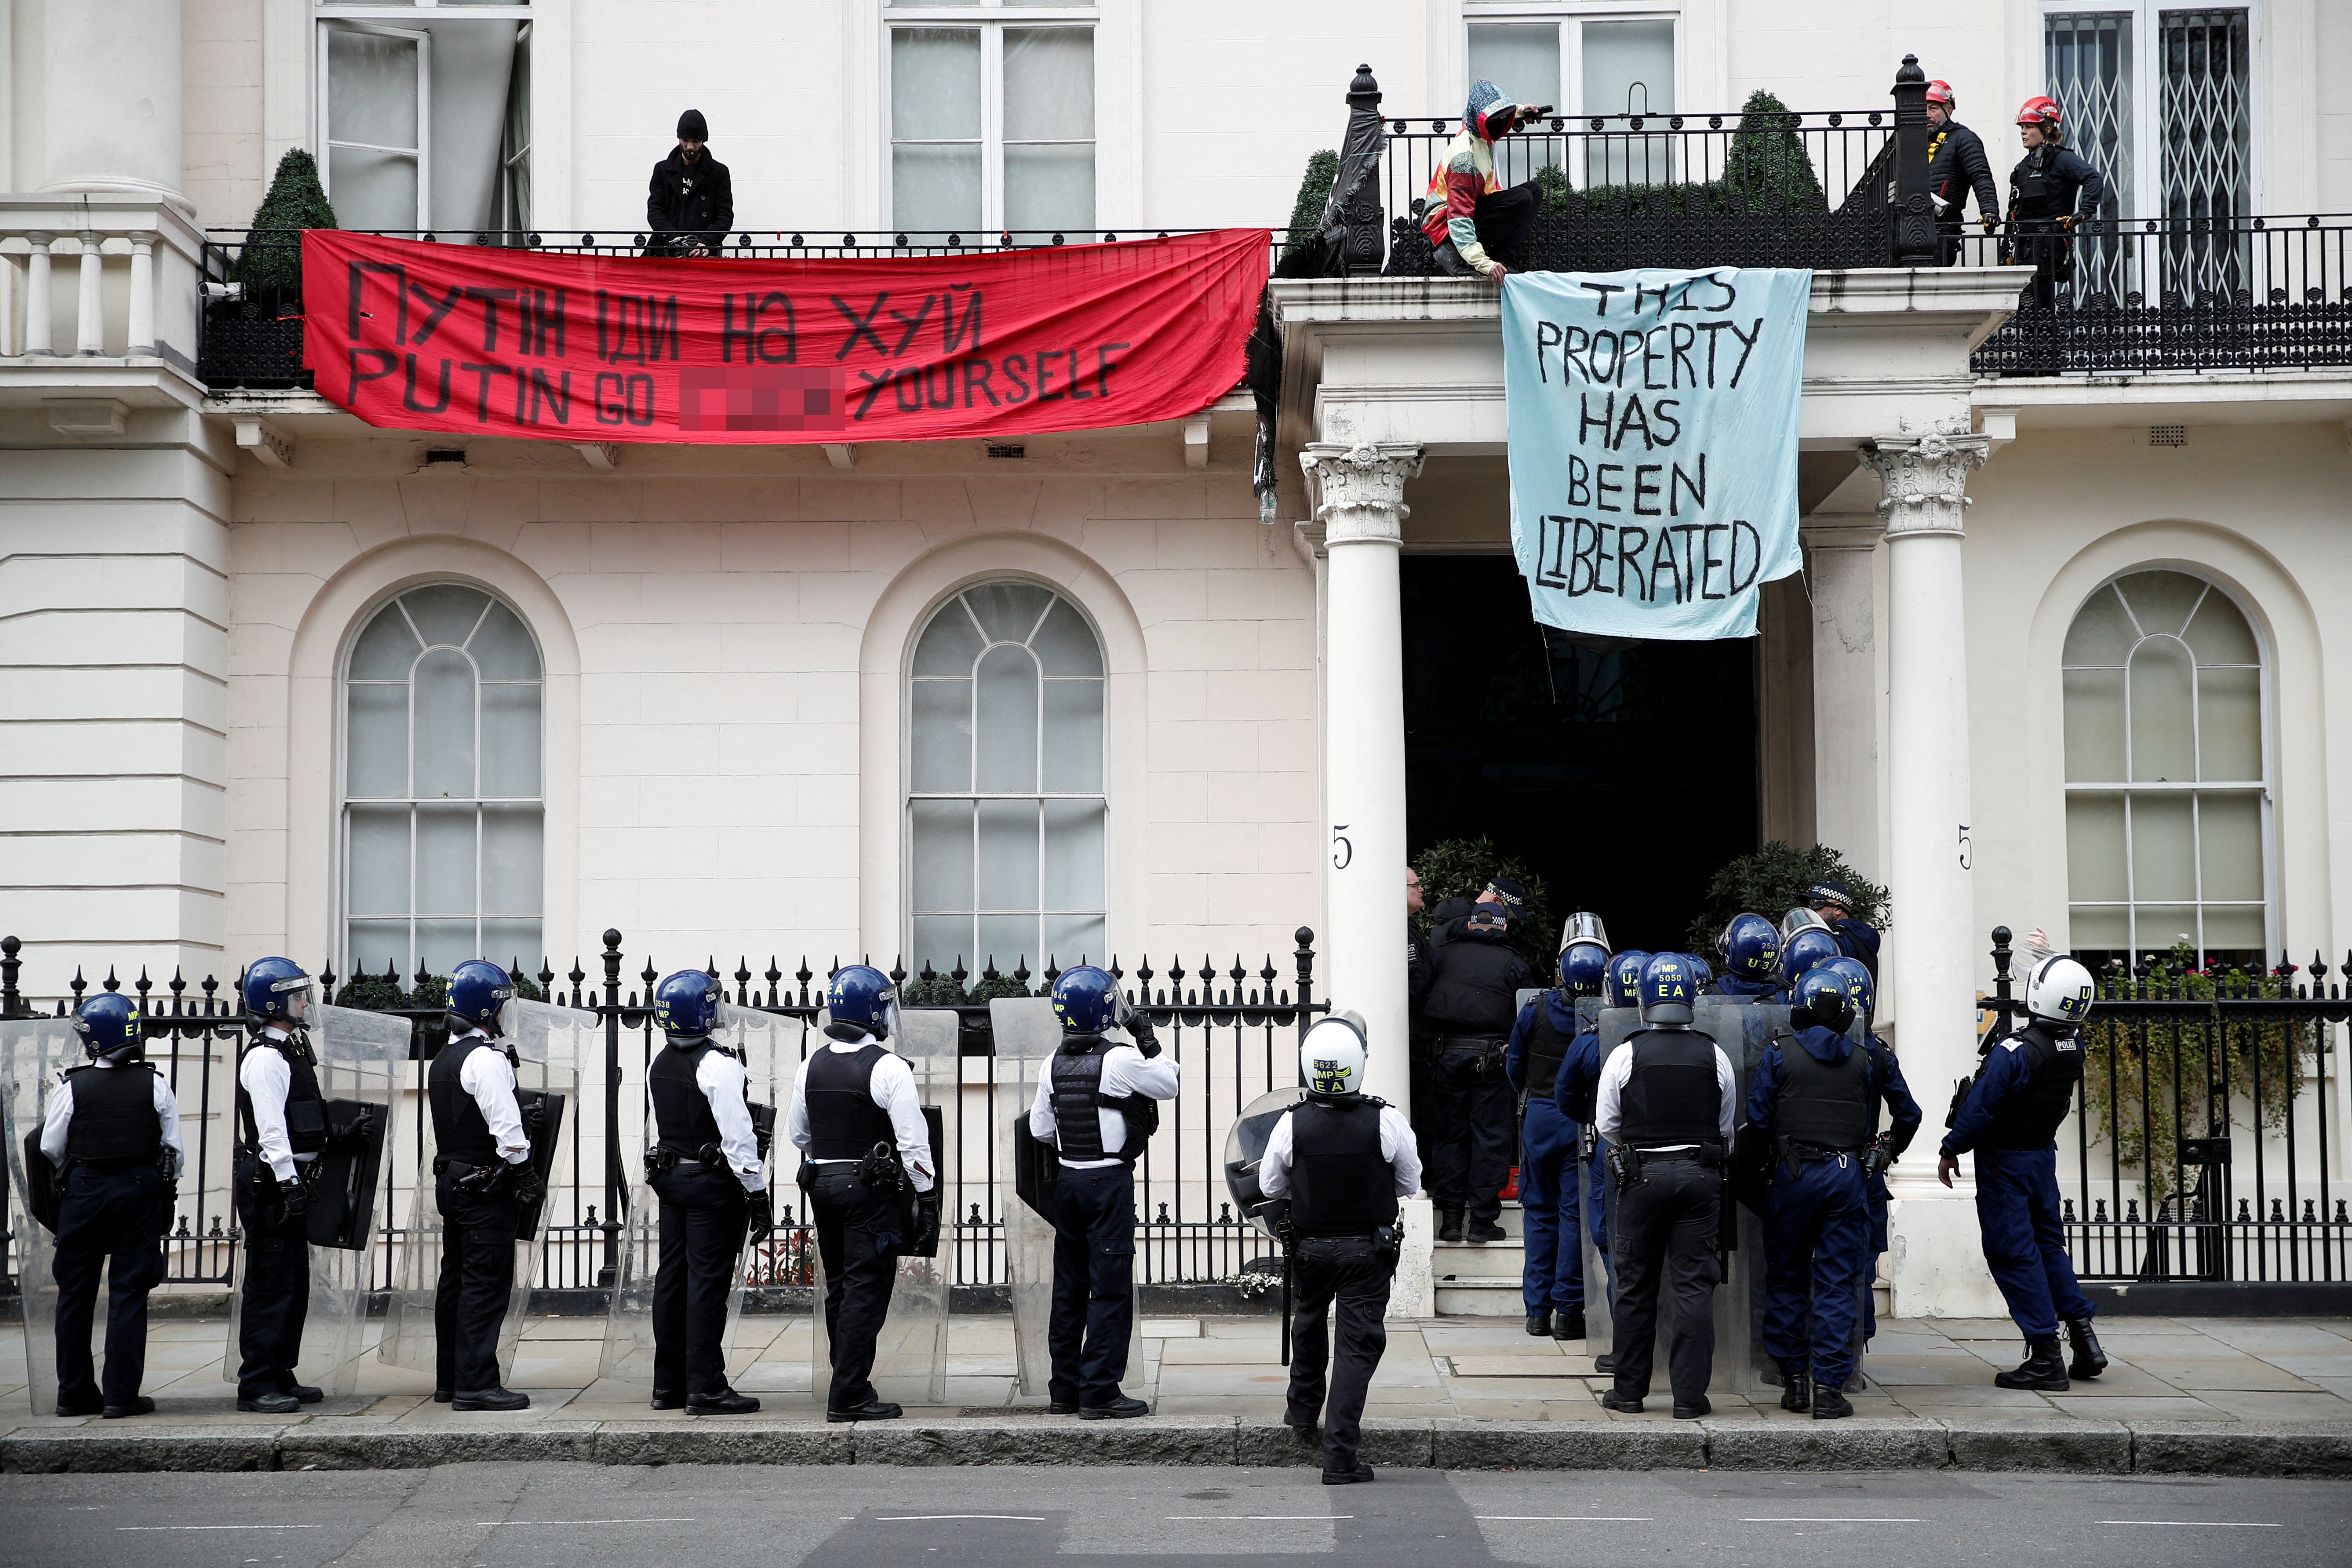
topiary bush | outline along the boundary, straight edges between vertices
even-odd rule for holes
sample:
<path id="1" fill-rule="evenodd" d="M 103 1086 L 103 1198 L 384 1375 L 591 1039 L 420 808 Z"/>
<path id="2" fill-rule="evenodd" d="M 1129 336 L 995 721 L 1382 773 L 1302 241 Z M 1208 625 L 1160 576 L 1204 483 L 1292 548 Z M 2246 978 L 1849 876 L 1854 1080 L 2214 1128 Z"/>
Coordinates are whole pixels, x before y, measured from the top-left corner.
<path id="1" fill-rule="evenodd" d="M 1827 201 L 1794 125 L 1796 119 L 1776 95 L 1759 88 L 1748 98 L 1727 156 L 1723 184 L 1747 205 L 1797 210 L 1825 211 Z"/>
<path id="2" fill-rule="evenodd" d="M 908 979 L 901 989 L 900 999 L 903 1007 L 928 1007 L 962 1005 L 971 1000 L 964 987 L 956 981 L 952 974 L 932 971 Z"/>
<path id="3" fill-rule="evenodd" d="M 1883 931 L 1891 923 L 1888 889 L 1859 875 L 1832 847 L 1817 844 L 1802 850 L 1776 839 L 1724 865 L 1710 880 L 1704 906 L 1686 931 L 1685 944 L 1689 951 L 1712 957 L 1720 930 L 1738 912 L 1754 912 L 1778 922 L 1788 910 L 1803 903 L 1806 890 L 1824 879 L 1842 881 L 1853 891 L 1853 916 Z"/>
<path id="4" fill-rule="evenodd" d="M 1510 943 L 1540 976 L 1551 976 L 1556 964 L 1558 923 L 1550 910 L 1546 881 L 1516 856 L 1496 849 L 1490 838 L 1450 839 L 1429 845 L 1410 858 L 1421 877 L 1425 908 L 1414 920 L 1425 930 L 1436 907 L 1450 897 L 1475 898 L 1494 877 L 1508 877 L 1522 884 L 1527 904 L 1511 921 Z"/>
<path id="5" fill-rule="evenodd" d="M 1318 233 L 1339 169 L 1339 156 L 1334 150 L 1322 150 L 1311 154 L 1303 172 L 1287 227 L 1289 242 L 1297 245 L 1312 238 Z"/>
<path id="6" fill-rule="evenodd" d="M 268 193 L 254 215 L 249 226 L 256 230 L 338 229 L 338 221 L 321 184 L 317 166 L 310 153 L 298 148 L 288 151 L 280 160 Z M 296 236 L 276 234 L 259 244 L 247 243 L 240 256 L 236 275 L 249 291 L 278 289 L 299 293 L 301 252 Z"/>

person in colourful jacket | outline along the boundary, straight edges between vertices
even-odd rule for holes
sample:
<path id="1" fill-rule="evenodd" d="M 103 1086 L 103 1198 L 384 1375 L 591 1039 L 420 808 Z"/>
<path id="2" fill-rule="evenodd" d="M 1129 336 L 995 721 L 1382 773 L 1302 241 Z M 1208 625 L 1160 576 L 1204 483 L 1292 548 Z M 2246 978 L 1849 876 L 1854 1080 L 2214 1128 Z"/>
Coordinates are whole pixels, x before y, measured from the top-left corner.
<path id="1" fill-rule="evenodd" d="M 1420 208 L 1420 222 L 1433 248 L 1439 271 L 1454 276 L 1482 275 L 1499 284 L 1508 268 L 1489 251 L 1510 249 L 1537 213 L 1539 194 L 1533 179 L 1508 189 L 1501 188 L 1496 173 L 1493 144 L 1517 128 L 1552 113 L 1552 105 L 1518 105 L 1506 100 L 1493 82 L 1481 79 L 1471 89 L 1461 132 L 1453 139 L 1433 172 Z"/>

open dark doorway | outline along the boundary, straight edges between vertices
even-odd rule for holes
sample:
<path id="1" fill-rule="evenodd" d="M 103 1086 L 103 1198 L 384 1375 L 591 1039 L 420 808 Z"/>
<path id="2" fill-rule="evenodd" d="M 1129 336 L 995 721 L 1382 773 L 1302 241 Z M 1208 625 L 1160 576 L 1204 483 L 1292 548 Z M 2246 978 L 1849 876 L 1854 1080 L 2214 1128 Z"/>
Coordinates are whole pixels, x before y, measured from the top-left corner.
<path id="1" fill-rule="evenodd" d="M 1601 913 L 1619 947 L 1680 948 L 1714 871 L 1759 842 L 1755 641 L 1615 643 L 1573 637 L 1534 622 L 1525 584 L 1511 556 L 1406 556 L 1402 579 L 1409 842 L 1413 852 L 1442 840 L 1485 836 L 1545 877 L 1556 916 L 1582 907 Z"/>

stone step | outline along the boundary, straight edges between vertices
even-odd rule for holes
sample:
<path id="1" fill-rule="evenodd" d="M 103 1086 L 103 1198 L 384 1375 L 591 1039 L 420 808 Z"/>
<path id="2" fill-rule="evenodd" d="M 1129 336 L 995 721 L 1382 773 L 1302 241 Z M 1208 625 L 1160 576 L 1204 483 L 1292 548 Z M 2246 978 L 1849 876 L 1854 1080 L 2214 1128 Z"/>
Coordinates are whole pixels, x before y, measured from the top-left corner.
<path id="1" fill-rule="evenodd" d="M 1513 1277 L 1438 1279 L 1434 1285 L 1435 1308 L 1441 1316 L 1520 1318 L 1526 1316 L 1519 1279 Z"/>
<path id="2" fill-rule="evenodd" d="M 1449 1277 L 1478 1278 L 1507 1277 L 1515 1280 L 1522 1276 L 1525 1259 L 1524 1243 L 1515 1240 L 1486 1244 L 1464 1243 L 1437 1243 L 1433 1246 L 1432 1268 L 1433 1277 L 1442 1280 Z"/>
<path id="3" fill-rule="evenodd" d="M 1503 1205 L 1496 1221 L 1511 1238 L 1516 1240 L 1524 1235 L 1524 1214 L 1521 1206 L 1517 1201 L 1507 1201 Z M 1433 1217 L 1433 1226 L 1443 1224 L 1443 1215 L 1441 1212 Z"/>

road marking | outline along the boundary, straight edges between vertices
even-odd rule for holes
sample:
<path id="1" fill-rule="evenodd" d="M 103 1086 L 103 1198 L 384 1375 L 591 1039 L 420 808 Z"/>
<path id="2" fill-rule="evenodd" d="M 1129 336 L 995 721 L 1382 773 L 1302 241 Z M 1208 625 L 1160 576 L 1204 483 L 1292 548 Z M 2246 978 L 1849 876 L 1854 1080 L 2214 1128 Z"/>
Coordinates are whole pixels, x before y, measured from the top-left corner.
<path id="1" fill-rule="evenodd" d="M 1654 1521 L 1649 1516 L 1473 1516 L 1477 1521 L 1546 1521 L 1567 1522 L 1647 1522 Z"/>
<path id="2" fill-rule="evenodd" d="M 648 1517 L 581 1520 L 521 1521 L 512 1520 L 476 1521 L 477 1526 L 494 1527 L 503 1525 L 562 1526 L 649 1523 L 698 1522 L 693 1517 Z"/>
<path id="3" fill-rule="evenodd" d="M 1916 1523 L 1924 1521 L 1917 1519 L 1901 1518 L 1811 1516 L 1773 1516 L 1768 1517 L 1743 1518 L 1740 1522 L 1826 1522 L 1847 1523 Z"/>
<path id="4" fill-rule="evenodd" d="M 1044 1516 L 1033 1516 L 960 1513 L 956 1514 L 907 1516 L 876 1516 L 876 1521 L 889 1522 L 978 1520 L 1045 1522 Z"/>
<path id="5" fill-rule="evenodd" d="M 2094 1521 L 2100 1525 L 2145 1525 L 2172 1527 L 2248 1528 L 2283 1528 L 2282 1524 L 2275 1522 L 2252 1521 L 2200 1521 L 2127 1520 Z"/>
<path id="6" fill-rule="evenodd" d="M 120 1531 L 197 1531 L 243 1530 L 298 1530 L 318 1528 L 310 1524 L 279 1524 L 242 1523 L 235 1524 L 155 1526 L 140 1527 L 136 1526 L 114 1527 Z"/>
<path id="7" fill-rule="evenodd" d="M 1352 1520 L 1355 1516 L 1346 1515 L 1318 1515 L 1191 1516 L 1163 1516 L 1170 1521 L 1326 1521 L 1336 1520 Z"/>

